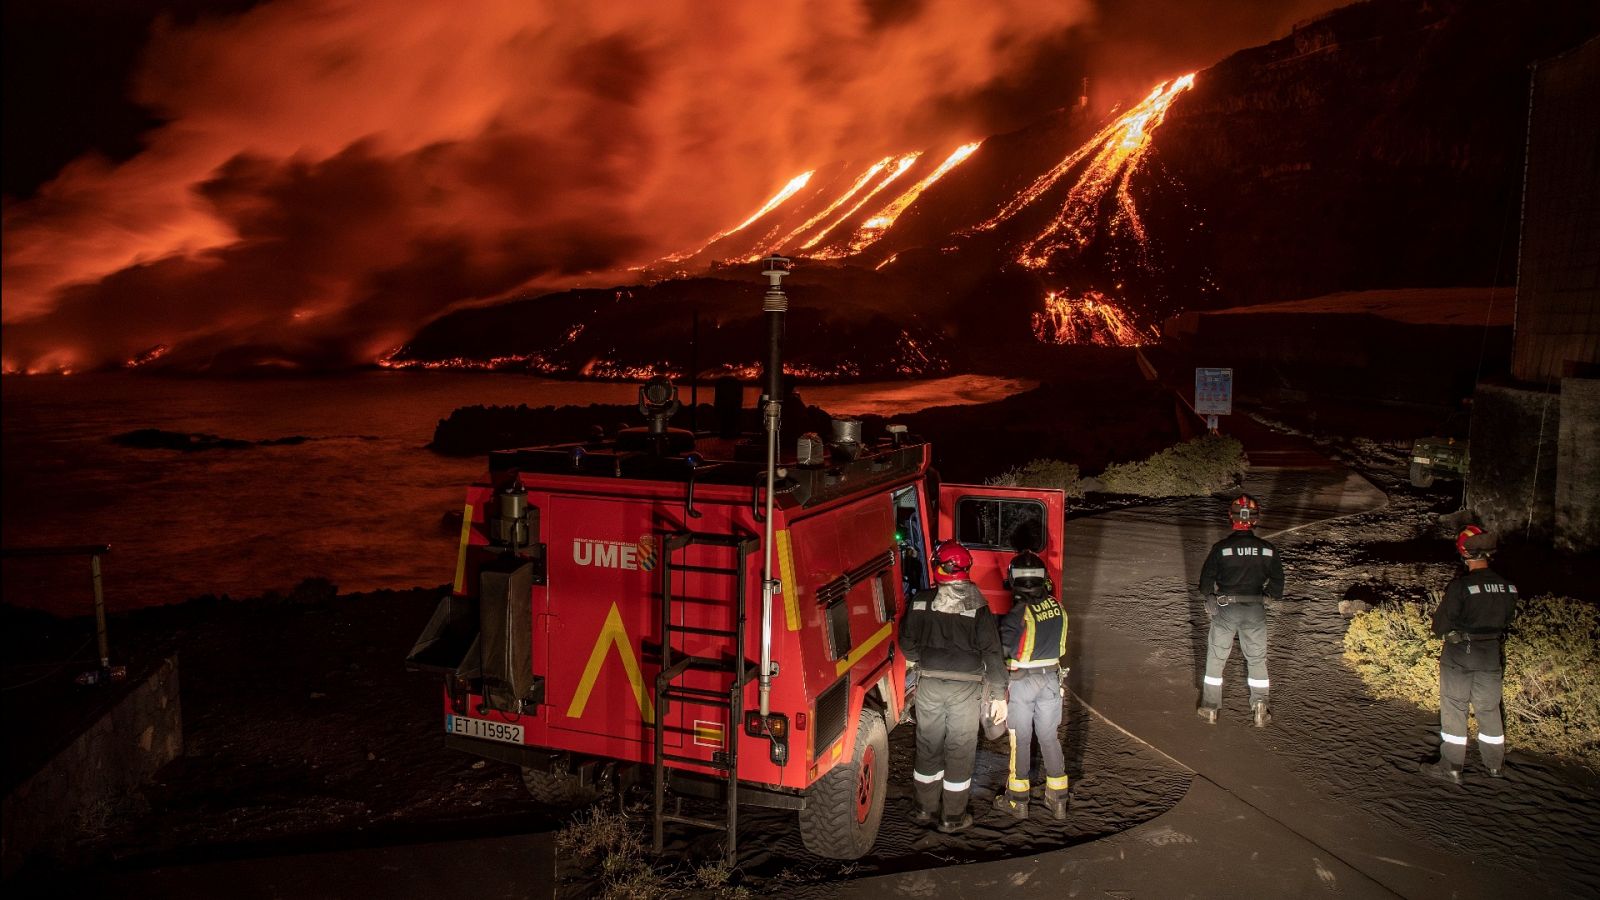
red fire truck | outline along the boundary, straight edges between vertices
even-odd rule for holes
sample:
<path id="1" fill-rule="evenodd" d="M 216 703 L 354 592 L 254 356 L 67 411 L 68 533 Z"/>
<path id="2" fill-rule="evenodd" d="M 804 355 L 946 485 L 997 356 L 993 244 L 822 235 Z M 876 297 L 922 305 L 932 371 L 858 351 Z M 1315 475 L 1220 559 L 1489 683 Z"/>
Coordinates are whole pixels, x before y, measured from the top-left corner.
<path id="1" fill-rule="evenodd" d="M 766 436 L 676 429 L 666 423 L 679 406 L 672 384 L 658 377 L 640 388 L 640 408 L 649 424 L 585 442 L 492 452 L 487 481 L 468 487 L 453 584 L 408 658 L 411 667 L 443 673 L 446 745 L 522 767 L 527 787 L 539 798 L 573 797 L 605 779 L 627 782 L 653 772 L 655 846 L 659 852 L 665 822 L 723 829 L 729 859 L 735 854 L 739 804 L 796 809 L 805 847 L 821 856 L 850 860 L 870 851 L 881 819 L 888 767 L 888 737 L 909 701 L 897 627 L 909 594 L 930 585 L 929 550 L 941 536 L 953 536 L 974 552 L 974 575 L 999 613 L 1010 606 L 1000 578 L 1018 545 L 1037 551 L 1059 572 L 1066 499 L 1061 491 L 941 484 L 931 464 L 932 446 L 897 426 L 869 440 L 856 421 L 835 421 L 828 440 L 807 433 L 779 452 L 780 350 L 787 260 L 767 260 L 770 347 L 763 414 Z M 717 819 L 684 815 L 667 801 L 679 795 L 713 799 L 724 813 Z"/>

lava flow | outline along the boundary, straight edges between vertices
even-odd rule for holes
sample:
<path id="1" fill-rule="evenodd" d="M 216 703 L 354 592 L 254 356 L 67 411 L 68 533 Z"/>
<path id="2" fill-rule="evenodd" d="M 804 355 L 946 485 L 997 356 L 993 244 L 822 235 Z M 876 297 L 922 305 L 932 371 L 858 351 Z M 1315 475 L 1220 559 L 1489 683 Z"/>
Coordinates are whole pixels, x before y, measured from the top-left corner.
<path id="1" fill-rule="evenodd" d="M 1142 247 L 1148 241 L 1130 189 L 1131 177 L 1140 170 L 1155 131 L 1178 95 L 1193 87 L 1195 77 L 1192 73 L 1156 87 L 1143 101 L 1105 127 L 1007 203 L 995 216 L 976 227 L 975 231 L 992 230 L 1041 197 L 1087 158 L 1061 209 L 1044 230 L 1022 247 L 1017 261 L 1031 268 L 1043 268 L 1057 251 L 1079 252 L 1095 237 L 1103 200 L 1114 192 L 1116 207 L 1107 224 L 1112 230 L 1125 229 Z"/>
<path id="2" fill-rule="evenodd" d="M 849 243 L 849 253 L 860 253 L 877 240 L 893 225 L 897 218 L 931 186 L 951 170 L 962 163 L 976 151 L 982 142 L 974 141 L 957 147 L 943 162 L 939 167 L 863 223 Z"/>
<path id="3" fill-rule="evenodd" d="M 921 157 L 921 151 L 901 155 L 896 161 L 894 167 L 877 185 L 844 213 L 836 217 L 831 223 L 816 234 L 812 239 L 801 246 L 800 250 L 808 250 L 816 245 L 843 222 L 849 219 L 874 197 L 908 170 Z M 824 253 L 812 254 L 820 258 L 841 258 L 845 253 L 841 251 L 831 255 Z"/>
<path id="4" fill-rule="evenodd" d="M 693 250 L 664 257 L 664 262 L 678 262 L 693 257 L 721 239 L 741 231 L 748 227 L 782 204 L 805 186 L 809 182 L 815 171 L 811 170 L 794 177 L 759 209 L 740 224 L 716 234 L 699 247 Z"/>
<path id="5" fill-rule="evenodd" d="M 762 247 L 745 258 L 745 262 L 754 262 L 774 253 L 780 253 L 785 245 L 801 236 L 834 213 L 837 209 L 857 194 L 891 163 L 895 161 L 895 157 L 891 156 L 883 159 L 868 168 L 847 190 L 821 211 L 777 241 L 764 243 Z"/>
<path id="6" fill-rule="evenodd" d="M 1041 342 L 1056 344 L 1091 344 L 1103 346 L 1140 346 L 1156 342 L 1160 335 L 1154 327 L 1144 331 L 1132 323 L 1130 317 L 1098 291 L 1089 290 L 1076 299 L 1051 291 L 1044 300 L 1045 310 L 1033 314 L 1032 325 L 1035 337 Z"/>

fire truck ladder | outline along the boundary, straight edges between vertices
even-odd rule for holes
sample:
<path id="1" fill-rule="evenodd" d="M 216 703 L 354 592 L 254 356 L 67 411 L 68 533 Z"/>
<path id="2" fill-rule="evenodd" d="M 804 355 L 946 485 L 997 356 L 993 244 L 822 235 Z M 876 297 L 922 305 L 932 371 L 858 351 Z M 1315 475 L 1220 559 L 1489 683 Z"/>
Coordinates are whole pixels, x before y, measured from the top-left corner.
<path id="1" fill-rule="evenodd" d="M 731 863 L 735 857 L 738 795 L 738 745 L 743 716 L 743 689 L 757 674 L 757 667 L 744 657 L 746 612 L 747 557 L 759 547 L 758 537 L 687 532 L 677 532 L 666 538 L 662 555 L 661 602 L 661 670 L 655 682 L 653 846 L 655 853 L 662 853 L 664 823 L 671 822 L 725 831 L 727 860 Z M 674 622 L 674 607 L 682 604 L 673 592 L 673 577 L 678 573 L 697 573 L 733 579 L 734 628 L 730 630 L 690 626 Z M 668 761 L 718 769 L 726 778 L 726 813 L 723 821 L 683 816 L 680 808 L 669 814 L 665 811 Z M 665 749 L 666 712 L 672 699 L 699 706 L 726 709 L 725 749 L 713 752 L 711 761 L 669 752 Z M 673 635 L 715 636 L 731 641 L 731 658 L 708 658 L 684 654 L 675 658 Z M 674 562 L 674 554 L 696 545 L 733 548 L 735 559 L 731 568 Z M 725 672 L 732 676 L 727 692 L 674 683 L 691 669 Z"/>

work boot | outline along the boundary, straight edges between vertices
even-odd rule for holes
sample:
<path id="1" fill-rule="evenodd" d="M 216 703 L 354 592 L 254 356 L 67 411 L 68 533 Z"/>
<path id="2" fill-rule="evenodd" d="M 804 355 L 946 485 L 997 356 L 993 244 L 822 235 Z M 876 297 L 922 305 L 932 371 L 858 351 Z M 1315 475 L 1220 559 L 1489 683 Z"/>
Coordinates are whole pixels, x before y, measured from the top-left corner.
<path id="1" fill-rule="evenodd" d="M 1489 767 L 1486 771 L 1488 777 L 1495 779 L 1503 779 L 1505 776 L 1503 768 L 1497 767 Z"/>
<path id="2" fill-rule="evenodd" d="M 971 827 L 973 823 L 973 819 L 970 813 L 963 813 L 959 819 L 944 819 L 938 826 L 938 831 L 947 834 L 953 834 L 967 829 Z"/>
<path id="3" fill-rule="evenodd" d="M 1217 724 L 1219 711 L 1216 707 L 1212 707 L 1201 706 L 1196 709 L 1197 714 L 1209 724 L 1213 725 Z"/>
<path id="4" fill-rule="evenodd" d="M 1028 797 L 1018 799 L 1007 793 L 996 794 L 992 806 L 998 811 L 1009 815 L 1019 820 L 1025 820 L 1028 816 Z"/>
<path id="5" fill-rule="evenodd" d="M 912 823 L 919 826 L 926 827 L 932 826 L 936 820 L 936 814 L 920 807 L 916 808 L 911 817 Z"/>
<path id="6" fill-rule="evenodd" d="M 1054 820 L 1061 821 L 1066 819 L 1068 803 L 1068 792 L 1064 790 L 1060 791 L 1047 790 L 1045 796 L 1046 807 Z"/>
<path id="7" fill-rule="evenodd" d="M 1254 706 L 1254 725 L 1258 728 L 1263 728 L 1271 723 L 1272 717 L 1267 705 L 1266 701 L 1259 701 Z"/>
<path id="8" fill-rule="evenodd" d="M 1462 782 L 1461 770 L 1453 766 L 1441 759 L 1435 762 L 1418 764 L 1420 773 L 1430 777 L 1440 779 L 1459 786 Z"/>

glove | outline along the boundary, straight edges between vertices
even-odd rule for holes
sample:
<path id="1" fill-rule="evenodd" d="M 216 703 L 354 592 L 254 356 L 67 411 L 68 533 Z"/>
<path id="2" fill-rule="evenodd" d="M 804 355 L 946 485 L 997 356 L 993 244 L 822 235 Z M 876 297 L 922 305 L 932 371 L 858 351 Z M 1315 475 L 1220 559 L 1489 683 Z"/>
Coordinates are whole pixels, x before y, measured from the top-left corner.
<path id="1" fill-rule="evenodd" d="M 1214 618 L 1220 609 L 1215 593 L 1209 593 L 1204 595 L 1204 602 L 1205 608 L 1208 618 Z"/>
<path id="2" fill-rule="evenodd" d="M 1458 630 L 1453 630 L 1448 632 L 1443 636 L 1443 640 L 1449 644 L 1459 644 L 1465 642 L 1467 638 L 1464 633 Z"/>
<path id="3" fill-rule="evenodd" d="M 991 700 L 988 707 L 988 718 L 994 722 L 1003 723 L 1006 721 L 1008 712 L 1008 701 L 1002 697 Z"/>

